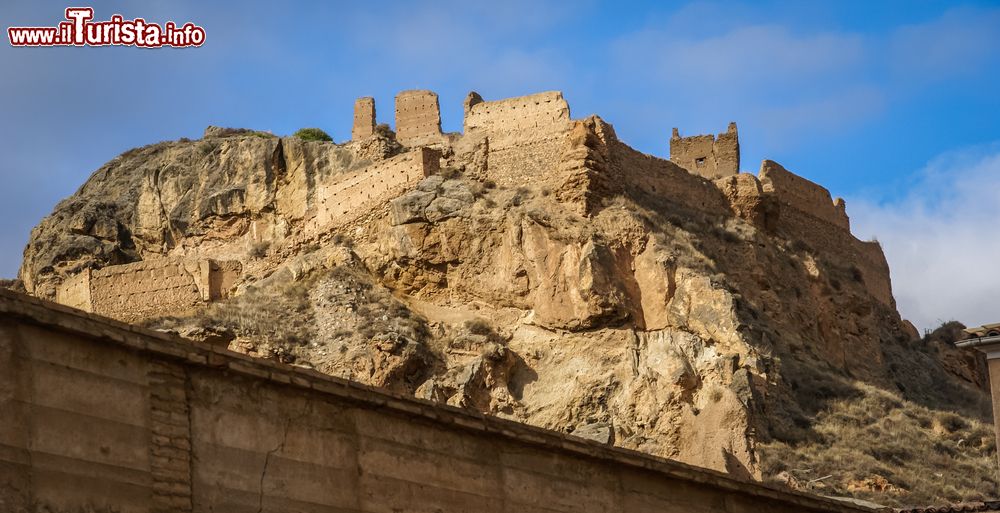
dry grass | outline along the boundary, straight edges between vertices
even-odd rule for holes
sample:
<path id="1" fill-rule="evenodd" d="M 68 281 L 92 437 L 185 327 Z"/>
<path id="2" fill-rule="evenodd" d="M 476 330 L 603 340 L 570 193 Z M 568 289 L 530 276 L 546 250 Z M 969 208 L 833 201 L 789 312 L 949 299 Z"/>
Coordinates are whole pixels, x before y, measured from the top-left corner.
<path id="1" fill-rule="evenodd" d="M 995 437 L 989 424 L 946 411 L 935 410 L 906 400 L 897 395 L 860 382 L 850 384 L 854 394 L 829 401 L 812 421 L 810 439 L 798 442 L 774 441 L 759 446 L 765 477 L 772 480 L 781 472 L 789 474 L 806 490 L 825 495 L 850 496 L 892 506 L 916 506 L 992 498 L 997 494 Z"/>

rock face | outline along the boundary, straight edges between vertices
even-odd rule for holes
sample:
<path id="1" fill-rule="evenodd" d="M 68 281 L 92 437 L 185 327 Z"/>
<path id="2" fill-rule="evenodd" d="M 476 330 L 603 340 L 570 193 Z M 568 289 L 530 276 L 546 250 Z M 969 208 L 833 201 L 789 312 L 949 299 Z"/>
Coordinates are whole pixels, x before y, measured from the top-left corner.
<path id="1" fill-rule="evenodd" d="M 431 137 L 410 136 L 405 147 L 382 125 L 343 145 L 210 127 L 203 140 L 157 144 L 125 153 L 102 167 L 33 231 L 19 278 L 30 293 L 49 299 L 83 270 L 163 257 L 207 258 L 242 262 L 242 274 L 222 301 L 200 305 L 183 314 L 146 321 L 153 326 L 262 357 L 272 358 L 430 399 L 727 472 L 750 479 L 772 478 L 757 446 L 815 439 L 816 399 L 841 389 L 813 388 L 813 372 L 905 395 L 925 388 L 921 367 L 937 374 L 953 393 L 983 394 L 977 365 L 942 349 L 941 358 L 910 359 L 914 333 L 894 309 L 886 262 L 878 246 L 852 237 L 844 208 L 824 189 L 768 161 L 759 176 L 727 173 L 713 181 L 673 162 L 638 153 L 617 139 L 613 128 L 598 117 L 570 120 L 568 106 L 558 92 L 490 103 L 470 94 L 464 135 L 437 133 L 436 99 L 397 106 L 397 116 L 427 118 Z M 396 173 L 390 164 L 430 159 L 438 173 L 391 190 L 402 191 L 333 224 L 316 225 L 334 184 L 347 183 L 362 195 L 368 170 L 379 170 L 375 186 Z"/>

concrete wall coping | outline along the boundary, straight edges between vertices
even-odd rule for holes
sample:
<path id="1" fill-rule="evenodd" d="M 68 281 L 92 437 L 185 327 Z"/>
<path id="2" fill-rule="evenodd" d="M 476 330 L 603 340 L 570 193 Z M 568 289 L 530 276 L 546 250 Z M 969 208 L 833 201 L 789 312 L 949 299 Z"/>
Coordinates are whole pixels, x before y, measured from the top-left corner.
<path id="1" fill-rule="evenodd" d="M 882 511 L 852 504 L 845 501 L 783 489 L 768 485 L 738 480 L 722 473 L 622 448 L 615 447 L 557 432 L 372 387 L 356 382 L 323 374 L 316 371 L 251 357 L 224 349 L 196 343 L 178 336 L 138 327 L 12 291 L 0 289 L 0 320 L 20 321 L 74 334 L 185 364 L 223 370 L 288 386 L 311 390 L 374 409 L 382 409 L 463 430 L 477 432 L 487 436 L 497 436 L 558 452 L 571 454 L 658 473 L 671 478 L 824 512 L 851 513 Z"/>

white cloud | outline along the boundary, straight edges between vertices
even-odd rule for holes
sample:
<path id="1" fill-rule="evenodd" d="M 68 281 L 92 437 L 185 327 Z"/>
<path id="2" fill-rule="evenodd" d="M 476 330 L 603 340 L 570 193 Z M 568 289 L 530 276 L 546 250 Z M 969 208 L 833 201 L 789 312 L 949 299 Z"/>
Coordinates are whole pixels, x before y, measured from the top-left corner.
<path id="1" fill-rule="evenodd" d="M 1000 57 L 1000 9 L 983 10 L 979 9 L 960 8 L 952 10 L 929 22 L 901 27 L 891 36 L 889 46 L 889 57 L 892 69 L 905 77 L 924 81 L 949 78 L 957 74 L 981 69 Z"/>
<path id="2" fill-rule="evenodd" d="M 874 236 L 881 242 L 891 269 L 894 293 L 901 314 L 920 328 L 933 328 L 942 321 L 958 320 L 970 326 L 1000 321 L 1000 309 L 997 305 L 1000 292 L 1000 143 L 941 155 L 925 167 L 899 198 L 881 202 L 862 199 L 849 201 L 853 231 L 861 237 Z"/>

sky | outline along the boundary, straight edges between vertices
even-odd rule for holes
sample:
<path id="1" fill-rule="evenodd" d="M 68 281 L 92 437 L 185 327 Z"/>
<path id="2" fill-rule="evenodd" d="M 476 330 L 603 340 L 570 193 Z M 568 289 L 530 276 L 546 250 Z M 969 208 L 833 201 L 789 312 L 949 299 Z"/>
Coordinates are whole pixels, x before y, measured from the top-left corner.
<path id="1" fill-rule="evenodd" d="M 206 28 L 205 45 L 186 49 L 115 47 L 0 48 L 0 272 L 0 277 L 15 277 L 31 228 L 101 165 L 129 148 L 182 137 L 197 138 L 207 125 L 246 127 L 287 135 L 302 127 L 322 127 L 338 141 L 349 139 L 354 98 L 374 95 L 379 121 L 391 123 L 393 96 L 402 89 L 432 89 L 440 95 L 444 130 L 460 131 L 464 95 L 473 90 L 488 100 L 561 89 L 576 119 L 595 113 L 614 125 L 619 137 L 637 149 L 666 158 L 672 126 L 686 135 L 724 131 L 729 120 L 739 124 L 743 171 L 754 172 L 766 157 L 846 198 L 855 236 L 881 241 L 891 266 L 894 292 L 901 313 L 923 330 L 953 319 L 972 325 L 1000 321 L 995 295 L 1000 291 L 1000 238 L 995 236 L 1000 216 L 1000 2 L 867 1 L 807 2 L 557 2 L 518 0 L 484 2 L 442 1 L 361 3 L 269 1 L 88 2 L 99 21 L 116 14 L 157 23 L 190 21 Z M 66 3 L 40 0 L 4 3 L 0 8 L 2 26 L 55 26 L 62 18 Z"/>

